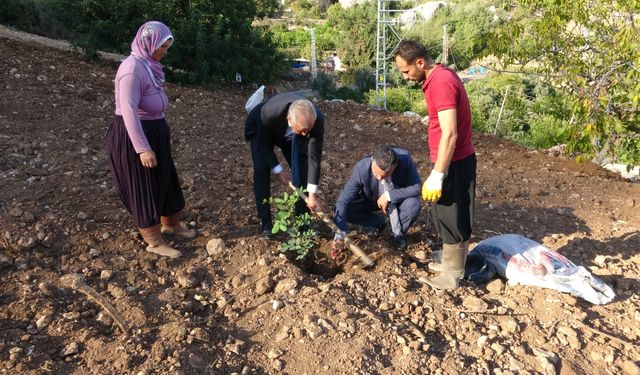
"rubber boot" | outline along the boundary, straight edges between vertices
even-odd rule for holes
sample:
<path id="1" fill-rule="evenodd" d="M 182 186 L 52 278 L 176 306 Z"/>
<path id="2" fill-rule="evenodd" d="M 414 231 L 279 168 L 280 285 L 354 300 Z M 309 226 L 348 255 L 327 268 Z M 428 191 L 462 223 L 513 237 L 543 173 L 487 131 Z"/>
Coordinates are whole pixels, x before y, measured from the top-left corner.
<path id="1" fill-rule="evenodd" d="M 178 214 L 170 216 L 161 216 L 161 220 L 162 226 L 161 231 L 163 234 L 174 235 L 187 239 L 192 239 L 196 237 L 196 233 L 195 230 L 187 228 L 179 219 Z"/>
<path id="2" fill-rule="evenodd" d="M 170 247 L 165 241 L 163 237 L 160 229 L 160 225 L 156 225 L 151 227 L 139 229 L 142 236 L 145 241 L 150 246 L 147 246 L 146 251 L 154 253 L 163 256 L 167 256 L 173 258 L 177 258 L 181 256 L 181 252 L 177 250 Z"/>
<path id="3" fill-rule="evenodd" d="M 468 242 L 460 242 L 462 243 L 450 244 L 443 244 L 443 251 L 440 275 L 430 279 L 422 277 L 419 281 L 429 285 L 433 288 L 439 290 L 454 290 L 459 287 L 459 283 L 464 274 L 464 270 L 467 254 Z"/>
<path id="4" fill-rule="evenodd" d="M 428 269 L 437 272 L 442 272 L 444 268 L 443 269 L 442 263 L 442 259 L 439 260 L 441 261 L 433 261 L 428 264 Z M 462 244 L 466 247 L 464 248 L 468 248 L 468 241 L 466 241 L 459 244 Z"/>

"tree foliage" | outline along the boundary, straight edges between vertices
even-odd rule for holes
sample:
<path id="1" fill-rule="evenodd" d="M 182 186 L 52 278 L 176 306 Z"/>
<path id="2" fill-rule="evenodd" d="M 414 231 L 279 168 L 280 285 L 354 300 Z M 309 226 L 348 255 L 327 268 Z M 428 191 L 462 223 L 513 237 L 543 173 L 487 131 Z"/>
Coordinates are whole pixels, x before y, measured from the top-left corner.
<path id="1" fill-rule="evenodd" d="M 518 66 L 524 71 L 541 75 L 546 82 L 573 98 L 573 109 L 570 124 L 571 141 L 568 145 L 570 149 L 588 157 L 595 157 L 599 161 L 614 159 L 633 165 L 640 165 L 640 113 L 638 106 L 640 99 L 640 37 L 638 39 L 640 0 L 517 0 L 514 7 L 507 8 L 511 16 L 492 35 L 490 42 L 491 51 L 501 58 L 505 64 Z"/>
<path id="2" fill-rule="evenodd" d="M 6 22 L 24 30 L 52 37 L 69 39 L 90 55 L 99 50 L 127 54 L 131 40 L 140 25 L 149 20 L 160 20 L 170 27 L 176 39 L 163 63 L 173 68 L 169 73 L 169 78 L 174 77 L 190 83 L 208 83 L 220 80 L 233 80 L 237 71 L 241 74 L 244 81 L 266 82 L 277 77 L 283 67 L 280 55 L 271 41 L 269 33 L 264 29 L 252 26 L 252 22 L 258 13 L 269 11 L 272 0 L 237 0 L 232 1 L 188 0 L 6 0 L 0 7 L 0 22 Z M 256 1 L 263 8 L 256 8 Z"/>
<path id="3" fill-rule="evenodd" d="M 463 1 L 442 6 L 434 14 L 432 18 L 415 26 L 409 33 L 409 38 L 420 41 L 432 53 L 434 58 L 439 61 L 442 59 L 442 46 L 443 26 L 447 25 L 447 33 L 449 40 L 449 57 L 448 64 L 454 64 L 458 70 L 465 69 L 470 66 L 472 60 L 485 52 L 490 34 L 494 26 L 495 19 L 501 11 L 491 4 L 499 2 L 495 0 L 487 1 Z"/>
<path id="4" fill-rule="evenodd" d="M 375 60 L 376 42 L 376 34 L 377 6 L 375 1 L 368 1 L 363 4 L 355 5 L 346 9 L 339 4 L 332 5 L 328 8 L 326 24 L 333 30 L 335 37 L 335 43 L 342 61 L 351 68 L 363 68 L 372 66 Z"/>

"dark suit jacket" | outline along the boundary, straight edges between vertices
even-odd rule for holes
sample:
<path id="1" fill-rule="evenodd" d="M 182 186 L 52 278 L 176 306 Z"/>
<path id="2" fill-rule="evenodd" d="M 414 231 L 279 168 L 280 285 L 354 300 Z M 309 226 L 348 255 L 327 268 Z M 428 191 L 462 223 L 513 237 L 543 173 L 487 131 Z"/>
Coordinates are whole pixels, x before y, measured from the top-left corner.
<path id="1" fill-rule="evenodd" d="M 284 141 L 284 136 L 288 128 L 287 115 L 290 104 L 296 100 L 305 98 L 293 93 L 281 93 L 273 96 L 257 106 L 250 112 L 245 124 L 245 139 L 249 140 L 254 137 L 257 139 L 262 156 L 267 162 L 270 168 L 274 168 L 279 163 L 275 154 L 274 146 L 281 146 Z M 317 117 L 313 128 L 306 139 L 299 137 L 298 150 L 308 156 L 308 175 L 307 182 L 318 186 L 320 175 L 320 167 L 324 133 L 324 116 L 316 105 Z"/>
<path id="2" fill-rule="evenodd" d="M 346 231 L 347 227 L 347 207 L 351 202 L 360 201 L 369 201 L 373 203 L 377 203 L 379 188 L 379 182 L 374 176 L 371 171 L 372 157 L 365 157 L 355 164 L 352 174 L 344 187 L 337 201 L 334 220 L 336 224 L 341 230 Z M 421 186 L 421 180 L 414 162 L 406 149 L 394 148 L 398 156 L 397 166 L 391 176 L 394 187 L 390 192 L 390 204 L 398 204 L 410 197 L 419 197 Z"/>

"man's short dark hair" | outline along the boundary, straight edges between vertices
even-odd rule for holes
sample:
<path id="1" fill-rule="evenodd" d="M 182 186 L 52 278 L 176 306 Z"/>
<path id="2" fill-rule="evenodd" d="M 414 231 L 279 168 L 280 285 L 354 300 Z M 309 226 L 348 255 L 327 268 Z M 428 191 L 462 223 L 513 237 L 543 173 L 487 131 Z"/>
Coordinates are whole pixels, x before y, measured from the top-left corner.
<path id="1" fill-rule="evenodd" d="M 432 58 L 424 46 L 417 42 L 412 40 L 405 40 L 400 42 L 396 49 L 394 53 L 394 58 L 400 56 L 405 62 L 409 64 L 413 64 L 418 58 L 422 58 L 427 60 L 431 60 Z"/>
<path id="2" fill-rule="evenodd" d="M 377 149 L 372 156 L 373 160 L 376 164 L 382 171 L 387 172 L 394 168 L 397 164 L 397 155 L 395 151 L 390 147 L 385 147 Z"/>

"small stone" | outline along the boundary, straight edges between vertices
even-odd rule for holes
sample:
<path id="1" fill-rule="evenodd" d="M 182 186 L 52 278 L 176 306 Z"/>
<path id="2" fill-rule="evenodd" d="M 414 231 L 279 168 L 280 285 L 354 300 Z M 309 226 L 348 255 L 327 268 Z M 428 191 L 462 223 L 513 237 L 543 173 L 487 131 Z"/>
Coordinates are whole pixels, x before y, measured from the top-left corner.
<path id="1" fill-rule="evenodd" d="M 502 330 L 502 334 L 505 336 L 508 336 L 518 331 L 518 324 L 515 320 L 511 319 L 506 320 L 500 323 L 500 326 Z"/>
<path id="2" fill-rule="evenodd" d="M 32 223 L 35 221 L 35 217 L 32 213 L 28 212 L 24 212 L 22 219 L 23 219 L 23 222 L 28 223 Z"/>
<path id="3" fill-rule="evenodd" d="M 102 253 L 102 251 L 98 249 L 92 248 L 89 250 L 89 254 L 93 257 L 97 257 L 101 255 Z"/>
<path id="4" fill-rule="evenodd" d="M 415 253 L 415 256 L 418 260 L 423 261 L 427 259 L 426 252 L 421 250 Z"/>
<path id="5" fill-rule="evenodd" d="M 462 304 L 465 309 L 476 311 L 484 311 L 488 308 L 488 304 L 480 298 L 473 296 L 468 296 L 463 300 Z"/>
<path id="6" fill-rule="evenodd" d="M 40 331 L 47 327 L 50 324 L 52 320 L 52 315 L 48 314 L 40 317 L 36 322 L 36 328 Z"/>
<path id="7" fill-rule="evenodd" d="M 14 347 L 10 349 L 9 348 L 10 360 L 15 360 L 23 353 L 23 349 L 20 347 Z"/>
<path id="8" fill-rule="evenodd" d="M 571 347 L 575 349 L 579 349 L 581 348 L 581 344 L 578 338 L 578 334 L 577 333 L 573 328 L 566 326 L 561 326 L 559 327 L 558 328 L 558 332 L 566 336 L 568 342 Z"/>
<path id="9" fill-rule="evenodd" d="M 494 343 L 490 345 L 491 349 L 495 351 L 497 355 L 498 355 L 502 354 L 505 350 L 505 348 L 501 345 L 498 343 Z"/>
<path id="10" fill-rule="evenodd" d="M 176 273 L 175 277 L 178 284 L 179 285 L 183 288 L 188 289 L 188 288 L 192 288 L 196 285 L 197 281 L 194 275 L 184 270 L 178 270 Z"/>
<path id="11" fill-rule="evenodd" d="M 122 288 L 114 284 L 108 284 L 107 287 L 107 291 L 115 298 L 121 298 L 125 296 L 126 296 L 126 291 Z"/>
<path id="12" fill-rule="evenodd" d="M 206 246 L 206 249 L 209 256 L 215 256 L 221 254 L 225 251 L 225 245 L 222 239 L 218 238 L 214 238 L 214 239 L 209 240 Z"/>
<path id="13" fill-rule="evenodd" d="M 257 295 L 263 295 L 272 291 L 274 286 L 274 281 L 268 276 L 261 279 L 257 282 L 255 287 L 255 291 Z"/>
<path id="14" fill-rule="evenodd" d="M 594 259 L 594 263 L 600 267 L 605 267 L 607 262 L 611 260 L 611 258 L 610 256 L 602 255 L 597 255 Z"/>
<path id="15" fill-rule="evenodd" d="M 280 371 L 282 371 L 284 368 L 284 362 L 282 361 L 283 360 L 277 359 L 273 361 L 272 366 L 275 370 Z"/>
<path id="16" fill-rule="evenodd" d="M 501 294 L 505 286 L 504 280 L 497 278 L 490 281 L 486 284 L 486 289 L 490 292 L 496 294 Z"/>
<path id="17" fill-rule="evenodd" d="M 108 314 L 100 311 L 96 317 L 96 321 L 97 321 L 105 325 L 106 326 L 111 326 L 113 323 L 113 318 Z"/>
<path id="18" fill-rule="evenodd" d="M 311 323 L 313 324 L 309 324 L 306 328 L 307 335 L 312 339 L 314 339 L 322 335 L 324 332 L 321 327 L 316 324 Z"/>
<path id="19" fill-rule="evenodd" d="M 335 329 L 335 327 L 328 321 L 322 318 L 318 318 L 317 322 L 320 326 L 326 330 L 330 331 Z"/>
<path id="20" fill-rule="evenodd" d="M 75 320 L 79 318 L 80 317 L 80 313 L 76 311 L 72 311 L 74 312 L 68 312 L 63 314 L 63 318 L 66 320 Z"/>
<path id="21" fill-rule="evenodd" d="M 270 359 L 276 359 L 282 356 L 284 353 L 278 349 L 272 349 L 267 353 L 267 357 Z"/>
<path id="22" fill-rule="evenodd" d="M 277 300 L 273 300 L 272 303 L 272 309 L 274 310 L 278 310 L 284 307 L 284 303 L 281 301 Z"/>
<path id="23" fill-rule="evenodd" d="M 485 335 L 481 335 L 478 339 L 477 342 L 477 346 L 479 347 L 483 347 L 487 344 L 488 338 L 489 337 Z"/>
<path id="24" fill-rule="evenodd" d="M 283 294 L 288 292 L 296 288 L 298 284 L 298 281 L 294 279 L 288 278 L 282 280 L 278 282 L 275 288 L 275 293 L 278 294 Z"/>
<path id="25" fill-rule="evenodd" d="M 52 247 L 52 246 L 54 243 L 56 238 L 54 233 L 50 232 L 48 233 L 47 233 L 42 241 L 41 240 L 42 245 L 48 248 Z"/>
<path id="26" fill-rule="evenodd" d="M 101 279 L 105 280 L 109 280 L 112 276 L 112 271 L 110 270 L 102 270 L 100 276 Z"/>
<path id="27" fill-rule="evenodd" d="M 268 262 L 266 258 L 264 257 L 260 257 L 257 262 L 258 265 L 261 266 L 267 266 L 268 264 Z"/>
<path id="28" fill-rule="evenodd" d="M 76 354 L 79 353 L 79 346 L 77 342 L 71 342 L 63 349 L 59 352 L 60 357 L 65 358 Z"/>

